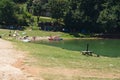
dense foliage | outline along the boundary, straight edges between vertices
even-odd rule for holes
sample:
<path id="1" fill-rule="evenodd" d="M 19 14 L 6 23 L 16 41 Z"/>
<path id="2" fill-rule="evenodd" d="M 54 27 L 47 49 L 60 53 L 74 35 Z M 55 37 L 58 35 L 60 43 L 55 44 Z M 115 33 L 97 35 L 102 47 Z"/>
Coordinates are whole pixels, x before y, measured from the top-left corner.
<path id="1" fill-rule="evenodd" d="M 119 0 L 50 0 L 55 3 L 54 4 L 49 6 L 52 6 L 53 8 L 51 10 L 53 19 L 54 18 L 63 18 L 64 20 L 65 26 L 66 24 L 67 29 L 69 29 L 69 31 L 76 31 L 88 33 L 94 32 L 101 33 L 101 32 L 106 33 L 119 33 L 120 31 L 120 4 Z M 60 1 L 64 2 L 64 4 L 59 3 Z M 67 10 L 66 8 L 67 6 Z"/>
<path id="2" fill-rule="evenodd" d="M 27 2 L 27 0 L 12 0 L 16 3 L 22 3 Z"/>
<path id="3" fill-rule="evenodd" d="M 68 12 L 67 13 L 65 17 L 64 16 L 65 24 L 66 24 L 68 28 L 69 26 L 71 30 L 78 30 L 86 32 L 101 32 L 112 33 L 119 32 L 120 30 L 120 8 L 119 10 L 120 6 L 120 2 L 117 0 L 116 1 L 112 0 L 69 0 L 70 3 Z"/>
<path id="4" fill-rule="evenodd" d="M 0 23 L 3 24 L 10 25 L 11 24 L 15 24 L 13 23 L 17 20 L 15 20 L 15 15 L 14 17 L 15 13 L 15 5 L 12 1 L 6 0 L 1 0 L 0 3 Z"/>
<path id="5" fill-rule="evenodd" d="M 37 16 L 38 16 L 38 23 L 39 21 L 39 17 L 42 16 L 47 16 L 51 17 L 55 19 L 59 22 L 63 24 L 63 22 L 66 27 L 64 28 L 66 29 L 71 32 L 71 31 L 87 33 L 95 32 L 96 33 L 119 33 L 120 31 L 120 1 L 118 0 L 1 0 L 0 3 L 0 24 L 9 25 L 27 25 L 30 23 L 32 15 Z"/>

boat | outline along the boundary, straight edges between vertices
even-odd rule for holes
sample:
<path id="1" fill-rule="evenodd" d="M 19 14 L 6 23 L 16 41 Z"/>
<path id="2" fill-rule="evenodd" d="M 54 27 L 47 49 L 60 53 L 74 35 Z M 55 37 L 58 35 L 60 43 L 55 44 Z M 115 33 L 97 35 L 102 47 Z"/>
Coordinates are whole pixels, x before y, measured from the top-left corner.
<path id="1" fill-rule="evenodd" d="M 53 37 L 49 37 L 48 40 L 53 41 L 59 41 L 63 40 L 63 39 L 57 36 Z"/>
<path id="2" fill-rule="evenodd" d="M 30 42 L 30 40 L 28 39 L 24 39 L 21 41 L 26 42 Z"/>

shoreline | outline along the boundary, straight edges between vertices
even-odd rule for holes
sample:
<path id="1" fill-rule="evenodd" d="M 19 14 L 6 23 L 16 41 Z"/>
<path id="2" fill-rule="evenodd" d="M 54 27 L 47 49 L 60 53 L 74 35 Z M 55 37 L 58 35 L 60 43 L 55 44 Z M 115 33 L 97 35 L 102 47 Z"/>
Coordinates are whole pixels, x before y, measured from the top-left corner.
<path id="1" fill-rule="evenodd" d="M 100 38 L 100 37 L 86 37 L 86 38 L 65 38 L 65 37 L 61 37 L 63 40 L 103 40 L 103 39 L 111 39 L 111 40 L 116 38 Z M 40 36 L 33 37 L 32 36 L 27 38 L 28 38 L 30 41 L 44 41 L 45 40 L 45 41 L 49 41 L 49 38 L 50 38 L 49 36 L 40 37 Z M 117 38 L 116 39 L 117 39 Z"/>
<path id="2" fill-rule="evenodd" d="M 91 36 L 91 37 L 64 37 L 64 36 L 62 36 L 57 38 L 58 40 L 55 40 L 55 41 L 61 41 L 61 40 L 100 40 L 101 39 L 102 40 L 102 39 L 111 39 L 112 41 L 113 39 L 118 39 L 119 40 L 120 38 L 103 38 L 103 37 L 93 37 Z M 29 41 L 44 41 L 45 40 L 45 41 L 49 41 L 50 38 L 51 38 L 51 36 L 24 36 L 24 37 L 18 37 L 17 39 L 19 40 L 22 40 L 24 42 L 25 41 L 25 42 L 29 42 Z M 56 36 L 53 36 L 53 38 Z M 61 40 L 58 39 L 61 39 Z M 27 40 L 27 41 L 26 41 Z M 54 40 L 53 41 L 54 41 Z"/>
<path id="3" fill-rule="evenodd" d="M 63 38 L 63 40 L 70 40 L 74 39 L 79 40 L 90 39 L 90 40 L 99 39 L 105 39 L 103 38 L 99 38 L 92 37 L 88 38 Z"/>

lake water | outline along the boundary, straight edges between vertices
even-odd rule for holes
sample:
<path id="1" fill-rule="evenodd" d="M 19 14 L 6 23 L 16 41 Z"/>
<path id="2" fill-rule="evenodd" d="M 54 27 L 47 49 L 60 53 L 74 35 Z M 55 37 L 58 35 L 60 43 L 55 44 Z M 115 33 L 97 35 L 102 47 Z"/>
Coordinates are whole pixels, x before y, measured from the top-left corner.
<path id="1" fill-rule="evenodd" d="M 86 50 L 87 44 L 89 44 L 89 50 L 94 52 L 96 54 L 103 55 L 101 56 L 114 57 L 120 57 L 120 40 L 118 39 L 97 39 L 99 40 L 95 39 L 93 39 L 89 40 L 91 39 L 85 40 L 87 39 L 83 40 L 78 40 L 74 39 L 76 40 L 70 40 L 56 41 L 42 42 L 44 41 L 38 42 L 37 43 L 41 44 L 45 44 L 46 45 L 58 47 L 69 50 L 76 51 L 82 51 Z"/>

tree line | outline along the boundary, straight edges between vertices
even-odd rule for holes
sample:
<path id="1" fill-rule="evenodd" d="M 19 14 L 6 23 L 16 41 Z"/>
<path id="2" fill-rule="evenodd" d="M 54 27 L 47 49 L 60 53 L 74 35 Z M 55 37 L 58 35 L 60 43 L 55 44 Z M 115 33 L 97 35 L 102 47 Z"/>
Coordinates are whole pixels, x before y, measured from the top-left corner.
<path id="1" fill-rule="evenodd" d="M 9 25 L 15 24 L 16 25 L 29 25 L 33 20 L 32 15 L 33 17 L 33 15 L 38 17 L 38 23 L 39 21 L 39 17 L 44 15 L 44 13 L 51 13 L 47 16 L 53 17 L 52 18 L 56 19 L 56 21 L 62 24 L 64 24 L 65 28 L 66 29 L 71 32 L 76 32 L 95 33 L 120 33 L 120 1 L 118 0 L 1 0 L 0 3 L 0 24 Z M 20 5 L 20 4 L 24 4 L 25 5 L 24 7 Z"/>

